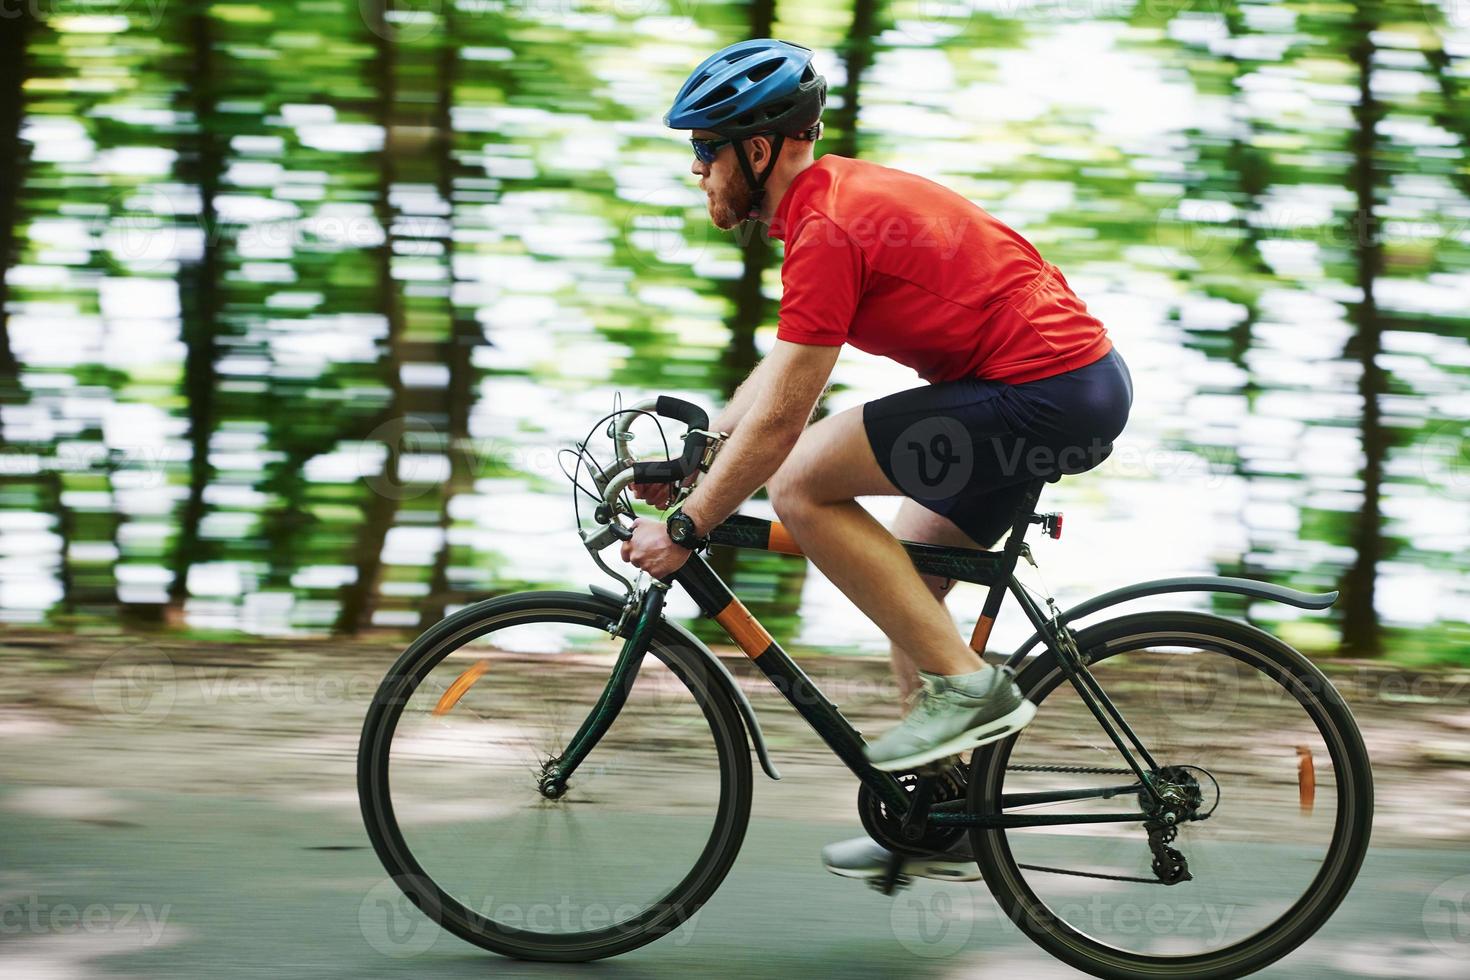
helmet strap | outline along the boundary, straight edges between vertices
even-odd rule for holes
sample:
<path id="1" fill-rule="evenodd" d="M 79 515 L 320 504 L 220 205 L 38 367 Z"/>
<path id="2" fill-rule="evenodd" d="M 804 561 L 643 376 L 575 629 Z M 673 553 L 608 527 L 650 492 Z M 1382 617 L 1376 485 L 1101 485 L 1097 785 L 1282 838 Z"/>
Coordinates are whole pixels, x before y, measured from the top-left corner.
<path id="1" fill-rule="evenodd" d="M 752 193 L 751 205 L 745 220 L 758 220 L 765 193 L 765 184 L 777 162 L 786 137 L 782 134 L 774 133 L 771 159 L 760 175 L 756 175 L 743 146 L 743 140 L 734 141 L 735 154 Z"/>

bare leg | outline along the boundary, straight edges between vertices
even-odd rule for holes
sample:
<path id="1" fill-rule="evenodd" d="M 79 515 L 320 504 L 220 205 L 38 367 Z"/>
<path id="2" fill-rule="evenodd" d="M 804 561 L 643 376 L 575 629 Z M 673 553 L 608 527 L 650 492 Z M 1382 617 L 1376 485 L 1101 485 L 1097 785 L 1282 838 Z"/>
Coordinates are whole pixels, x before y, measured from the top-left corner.
<path id="1" fill-rule="evenodd" d="M 767 486 L 774 508 L 808 557 L 890 638 L 899 638 L 908 662 L 935 675 L 957 675 L 979 670 L 983 662 L 968 646 L 930 585 L 925 583 L 897 539 L 853 499 L 858 496 L 899 494 L 875 461 L 857 408 L 834 415 L 809 428 Z"/>
<path id="2" fill-rule="evenodd" d="M 913 500 L 905 499 L 890 530 L 899 541 L 913 541 L 958 547 L 982 548 L 950 520 L 929 510 Z M 906 711 L 919 684 L 914 659 L 900 643 L 890 641 L 890 655 L 893 673 Z M 940 603 L 944 603 L 953 589 L 955 580 L 940 576 L 920 574 L 921 580 Z"/>

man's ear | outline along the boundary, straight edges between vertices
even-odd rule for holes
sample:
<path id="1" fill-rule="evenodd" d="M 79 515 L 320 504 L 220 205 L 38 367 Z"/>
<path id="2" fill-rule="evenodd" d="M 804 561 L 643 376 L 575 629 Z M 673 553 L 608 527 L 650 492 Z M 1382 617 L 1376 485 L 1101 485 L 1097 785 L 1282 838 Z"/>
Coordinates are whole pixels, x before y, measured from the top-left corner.
<path id="1" fill-rule="evenodd" d="M 772 140 L 770 136 L 760 135 L 751 138 L 747 146 L 747 155 L 755 172 L 760 173 L 771 159 L 772 151 Z"/>

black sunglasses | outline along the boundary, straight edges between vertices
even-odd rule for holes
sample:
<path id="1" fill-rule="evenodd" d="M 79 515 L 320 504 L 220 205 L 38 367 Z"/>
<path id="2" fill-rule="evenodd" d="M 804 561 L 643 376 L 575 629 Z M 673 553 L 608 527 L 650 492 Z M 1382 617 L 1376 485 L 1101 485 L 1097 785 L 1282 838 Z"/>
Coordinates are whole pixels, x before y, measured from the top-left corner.
<path id="1" fill-rule="evenodd" d="M 689 141 L 696 157 L 701 163 L 712 164 L 716 158 L 720 150 L 727 145 L 731 144 L 735 140 L 718 138 L 704 139 L 691 137 Z"/>

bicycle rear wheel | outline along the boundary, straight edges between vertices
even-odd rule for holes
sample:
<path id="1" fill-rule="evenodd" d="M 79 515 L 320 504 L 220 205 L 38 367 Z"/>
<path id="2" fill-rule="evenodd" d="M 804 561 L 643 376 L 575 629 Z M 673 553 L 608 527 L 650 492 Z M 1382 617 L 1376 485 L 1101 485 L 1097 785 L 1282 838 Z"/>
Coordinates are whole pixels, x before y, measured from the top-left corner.
<path id="1" fill-rule="evenodd" d="M 616 604 L 594 596 L 556 592 L 513 595 L 476 603 L 433 627 L 404 653 L 378 691 L 365 722 L 359 757 L 359 790 L 364 819 L 374 847 L 395 882 L 423 912 L 463 939 L 507 956 L 574 962 L 619 954 L 659 938 L 689 918 L 724 879 L 744 836 L 752 793 L 748 747 L 741 717 L 702 653 L 669 624 L 660 623 L 616 720 L 575 772 L 564 795 L 550 800 L 538 788 L 548 760 L 557 759 L 599 698 L 624 641 L 607 633 L 620 612 Z"/>
<path id="2" fill-rule="evenodd" d="M 1160 772 L 1204 818 L 1161 828 L 1154 847 L 1142 821 L 972 832 L 983 876 L 1005 912 L 1042 948 L 1079 969 L 1108 978 L 1232 978 L 1258 970 L 1302 944 L 1326 921 L 1350 888 L 1366 851 L 1371 827 L 1372 789 L 1368 757 L 1350 713 L 1331 683 L 1305 657 L 1270 635 L 1243 623 L 1202 614 L 1153 612 L 1124 617 L 1083 630 L 1076 641 L 1088 669 L 1153 756 Z M 1058 815 L 1138 812 L 1153 804 L 1050 650 L 1024 668 L 1018 682 L 1040 709 L 1036 721 L 1019 735 L 973 756 L 969 803 L 975 811 Z M 1038 800 L 1036 795 L 1104 787 L 1116 792 L 1111 798 Z M 1178 877 L 1167 847 L 1178 852 L 1189 875 L 1166 886 L 1159 878 Z"/>

